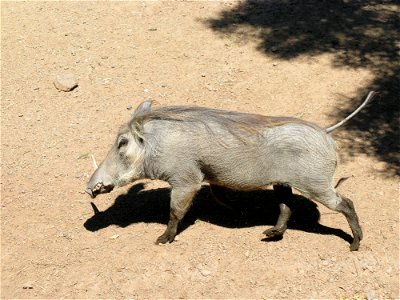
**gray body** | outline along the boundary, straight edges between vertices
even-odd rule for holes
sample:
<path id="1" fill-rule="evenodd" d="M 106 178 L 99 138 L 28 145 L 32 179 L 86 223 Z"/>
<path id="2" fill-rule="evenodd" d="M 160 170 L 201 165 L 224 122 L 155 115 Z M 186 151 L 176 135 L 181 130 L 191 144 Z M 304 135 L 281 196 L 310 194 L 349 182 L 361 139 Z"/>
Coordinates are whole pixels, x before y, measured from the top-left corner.
<path id="1" fill-rule="evenodd" d="M 157 243 L 172 242 L 176 234 L 178 225 L 191 205 L 194 196 L 204 182 L 210 183 L 212 192 L 219 199 L 221 195 L 221 186 L 236 190 L 257 190 L 273 185 L 279 199 L 281 212 L 276 226 L 264 232 L 269 238 L 282 236 L 287 227 L 287 222 L 291 214 L 291 187 L 295 188 L 305 196 L 321 203 L 333 210 L 341 212 L 346 216 L 353 233 L 354 239 L 350 249 L 356 251 L 363 236 L 354 207 L 350 200 L 338 194 L 332 184 L 337 162 L 335 142 L 327 132 L 336 129 L 325 129 L 313 124 L 299 119 L 283 117 L 271 117 L 205 108 L 180 106 L 151 109 L 151 102 L 144 102 L 136 109 L 131 120 L 119 130 L 117 139 L 106 158 L 92 176 L 85 190 L 94 198 L 97 194 L 108 192 L 116 186 L 121 186 L 142 178 L 165 180 L 172 186 L 171 197 L 170 220 L 166 231 L 157 239 Z M 370 100 L 371 93 L 363 105 Z"/>
<path id="2" fill-rule="evenodd" d="M 299 190 L 309 197 L 323 190 L 330 189 L 336 166 L 336 150 L 335 143 L 331 137 L 325 133 L 325 130 L 315 125 L 294 119 L 282 118 L 287 124 L 271 127 L 264 126 L 257 124 L 255 133 L 242 128 L 237 128 L 234 135 L 221 124 L 205 120 L 212 131 L 201 124 L 182 124 L 178 122 L 159 120 L 149 122 L 144 126 L 145 138 L 149 146 L 150 151 L 145 154 L 144 165 L 144 177 L 168 181 L 173 186 L 183 183 L 195 183 L 209 182 L 210 184 L 238 190 L 252 190 L 261 189 L 273 184 L 287 184 Z"/>

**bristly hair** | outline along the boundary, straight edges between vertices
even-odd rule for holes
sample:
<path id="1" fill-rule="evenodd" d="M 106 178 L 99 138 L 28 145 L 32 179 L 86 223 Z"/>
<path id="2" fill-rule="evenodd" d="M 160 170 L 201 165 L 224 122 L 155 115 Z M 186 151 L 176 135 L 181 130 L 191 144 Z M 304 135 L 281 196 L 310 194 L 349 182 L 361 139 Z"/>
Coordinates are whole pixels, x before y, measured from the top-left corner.
<path id="1" fill-rule="evenodd" d="M 274 127 L 291 123 L 300 123 L 315 127 L 316 125 L 299 119 L 287 117 L 273 117 L 215 109 L 202 107 L 184 106 L 168 106 L 152 110 L 148 109 L 147 111 L 140 110 L 134 113 L 129 126 L 137 133 L 139 137 L 143 138 L 143 125 L 152 120 L 162 120 L 176 122 L 185 122 L 197 124 L 202 124 L 210 133 L 214 135 L 212 128 L 212 123 L 217 124 L 237 138 L 243 141 L 243 135 L 239 133 L 246 132 L 255 135 L 262 135 L 262 130 L 266 127 Z"/>

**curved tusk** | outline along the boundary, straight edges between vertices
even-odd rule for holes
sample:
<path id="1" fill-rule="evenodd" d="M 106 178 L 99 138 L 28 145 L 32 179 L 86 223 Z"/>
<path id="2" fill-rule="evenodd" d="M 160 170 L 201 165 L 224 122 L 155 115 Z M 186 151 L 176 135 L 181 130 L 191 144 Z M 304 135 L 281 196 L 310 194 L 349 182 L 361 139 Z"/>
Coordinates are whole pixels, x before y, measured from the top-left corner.
<path id="1" fill-rule="evenodd" d="M 98 166 L 95 159 L 93 155 L 91 153 L 92 162 L 94 170 L 95 172 L 98 168 Z"/>

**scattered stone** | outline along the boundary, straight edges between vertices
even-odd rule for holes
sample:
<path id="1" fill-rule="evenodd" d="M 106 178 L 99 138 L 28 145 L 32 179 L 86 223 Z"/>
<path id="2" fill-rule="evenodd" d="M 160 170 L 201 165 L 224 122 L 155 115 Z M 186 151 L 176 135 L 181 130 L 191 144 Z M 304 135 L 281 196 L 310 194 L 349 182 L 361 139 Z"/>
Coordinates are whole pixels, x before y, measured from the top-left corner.
<path id="1" fill-rule="evenodd" d="M 147 30 L 152 31 L 157 31 L 157 28 L 150 28 Z"/>
<path id="2" fill-rule="evenodd" d="M 72 236 L 70 234 L 64 233 L 59 233 L 58 236 L 59 237 L 65 238 L 69 240 L 72 240 Z"/>
<path id="3" fill-rule="evenodd" d="M 118 238 L 119 236 L 119 234 L 115 234 L 111 236 L 111 237 L 109 238 L 114 240 Z"/>
<path id="4" fill-rule="evenodd" d="M 329 260 L 323 260 L 322 263 L 324 266 L 329 266 L 330 263 Z"/>
<path id="5" fill-rule="evenodd" d="M 103 55 L 102 54 L 101 59 L 108 59 L 108 56 L 107 55 Z"/>
<path id="6" fill-rule="evenodd" d="M 275 62 L 271 65 L 275 66 L 279 65 Z"/>
<path id="7" fill-rule="evenodd" d="M 377 171 L 381 172 L 386 170 L 386 166 L 387 167 L 385 162 L 379 162 L 375 164 L 373 168 Z"/>
<path id="8" fill-rule="evenodd" d="M 203 275 L 205 277 L 210 275 L 211 273 L 210 271 L 205 268 L 202 264 L 199 264 L 196 266 L 202 276 Z"/>
<path id="9" fill-rule="evenodd" d="M 66 92 L 68 92 L 72 90 L 78 86 L 78 83 L 76 77 L 72 74 L 59 74 L 61 75 L 57 75 L 53 83 L 54 83 L 54 86 L 59 90 Z"/>
<path id="10" fill-rule="evenodd" d="M 201 77 L 206 77 L 206 75 L 207 74 L 203 73 L 202 72 Z"/>
<path id="11" fill-rule="evenodd" d="M 33 289 L 33 284 L 30 282 L 28 282 L 23 285 L 23 289 Z"/>
<path id="12" fill-rule="evenodd" d="M 147 93 L 149 92 L 149 89 L 145 88 L 147 89 L 144 89 L 144 92 Z"/>
<path id="13" fill-rule="evenodd" d="M 274 46 L 270 48 L 271 52 L 275 52 L 279 49 L 278 48 Z"/>
<path id="14" fill-rule="evenodd" d="M 366 296 L 368 300 L 375 300 L 376 299 L 373 291 L 369 291 Z"/>
<path id="15" fill-rule="evenodd" d="M 133 108 L 131 104 L 130 103 L 127 107 L 127 110 L 131 110 Z"/>

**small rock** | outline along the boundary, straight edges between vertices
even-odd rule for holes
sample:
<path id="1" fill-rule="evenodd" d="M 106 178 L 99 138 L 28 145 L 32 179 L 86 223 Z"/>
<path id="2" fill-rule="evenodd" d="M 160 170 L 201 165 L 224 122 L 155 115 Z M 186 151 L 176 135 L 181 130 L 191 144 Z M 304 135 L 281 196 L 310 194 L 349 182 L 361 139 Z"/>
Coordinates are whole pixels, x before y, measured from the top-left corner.
<path id="1" fill-rule="evenodd" d="M 275 52 L 279 49 L 278 48 L 274 46 L 269 49 L 273 52 Z"/>
<path id="2" fill-rule="evenodd" d="M 23 285 L 23 289 L 33 289 L 33 286 L 31 282 L 28 282 Z"/>
<path id="3" fill-rule="evenodd" d="M 271 64 L 274 66 L 275 66 L 279 65 L 276 63 Z"/>
<path id="4" fill-rule="evenodd" d="M 201 275 L 205 276 L 205 277 L 210 275 L 212 273 L 209 270 L 205 269 L 205 268 L 202 264 L 199 264 L 198 263 L 197 268 L 199 271 Z"/>
<path id="5" fill-rule="evenodd" d="M 119 236 L 119 234 L 115 234 L 111 236 L 111 237 L 109 238 L 114 240 L 118 238 Z"/>
<path id="6" fill-rule="evenodd" d="M 53 83 L 54 83 L 54 86 L 59 90 L 63 91 L 68 92 L 72 90 L 78 86 L 78 83 L 76 77 L 72 74 L 59 74 L 61 75 L 57 75 Z"/>
<path id="7" fill-rule="evenodd" d="M 146 94 L 147 93 L 149 92 L 149 88 L 148 90 L 147 88 L 143 90 Z"/>
<path id="8" fill-rule="evenodd" d="M 373 291 L 369 291 L 366 296 L 368 300 L 372 300 L 376 299 Z"/>
<path id="9" fill-rule="evenodd" d="M 150 28 L 147 30 L 152 31 L 157 31 L 157 28 Z"/>
<path id="10" fill-rule="evenodd" d="M 386 166 L 387 167 L 385 162 L 379 162 L 375 164 L 373 168 L 378 171 L 381 172 L 386 170 Z"/>
<path id="11" fill-rule="evenodd" d="M 201 77 L 206 77 L 206 75 L 207 74 L 203 73 L 202 72 Z"/>
<path id="12" fill-rule="evenodd" d="M 132 109 L 132 105 L 129 104 L 127 107 L 127 110 L 131 110 Z"/>

